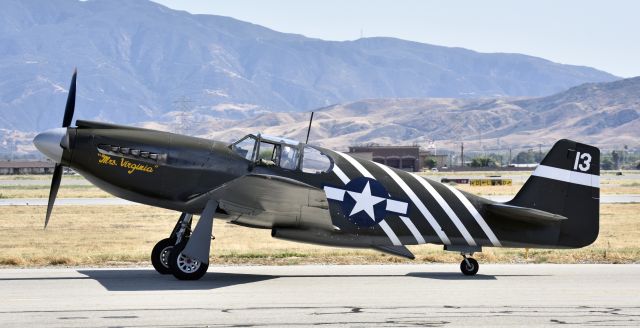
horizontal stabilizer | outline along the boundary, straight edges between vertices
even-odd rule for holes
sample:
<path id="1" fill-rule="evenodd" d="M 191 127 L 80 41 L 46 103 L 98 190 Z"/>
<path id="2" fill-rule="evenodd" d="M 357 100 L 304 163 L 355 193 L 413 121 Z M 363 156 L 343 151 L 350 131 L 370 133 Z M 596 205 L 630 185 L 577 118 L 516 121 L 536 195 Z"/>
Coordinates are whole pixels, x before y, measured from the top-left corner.
<path id="1" fill-rule="evenodd" d="M 404 257 L 412 260 L 415 259 L 415 255 L 404 246 L 403 245 L 395 246 L 385 246 L 375 245 L 372 247 L 378 250 L 392 255 Z"/>
<path id="2" fill-rule="evenodd" d="M 487 211 L 495 215 L 506 219 L 520 221 L 530 223 L 544 224 L 560 222 L 567 220 L 567 217 L 560 215 L 551 213 L 536 209 L 503 204 L 490 204 L 486 206 Z"/>

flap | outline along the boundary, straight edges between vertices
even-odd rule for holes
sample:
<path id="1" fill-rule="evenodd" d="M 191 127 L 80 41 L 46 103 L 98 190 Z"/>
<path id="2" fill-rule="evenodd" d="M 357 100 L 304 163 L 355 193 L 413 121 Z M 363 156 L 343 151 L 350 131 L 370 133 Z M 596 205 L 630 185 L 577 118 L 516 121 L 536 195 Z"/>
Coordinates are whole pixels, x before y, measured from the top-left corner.
<path id="1" fill-rule="evenodd" d="M 386 246 L 374 245 L 373 248 L 386 253 L 393 255 L 407 258 L 412 260 L 416 258 L 415 257 L 413 253 L 404 246 L 403 245 L 395 246 Z"/>
<path id="2" fill-rule="evenodd" d="M 300 216 L 300 210 L 301 206 L 307 206 L 309 201 L 309 191 L 316 189 L 311 186 L 295 180 L 273 175 L 257 174 L 249 174 L 231 181 L 209 193 L 211 197 L 220 201 L 220 207 L 228 211 L 243 214 L 256 215 L 263 212 L 285 213 L 296 216 Z"/>

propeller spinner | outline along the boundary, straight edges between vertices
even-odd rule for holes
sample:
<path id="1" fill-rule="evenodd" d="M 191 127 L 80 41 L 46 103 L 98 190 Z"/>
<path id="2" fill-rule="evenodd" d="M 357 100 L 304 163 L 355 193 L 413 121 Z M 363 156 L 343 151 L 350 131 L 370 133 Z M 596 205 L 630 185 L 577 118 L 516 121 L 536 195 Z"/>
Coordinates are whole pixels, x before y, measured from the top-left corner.
<path id="1" fill-rule="evenodd" d="M 71 123 L 75 108 L 77 70 L 74 70 L 67 100 L 62 124 L 62 128 L 57 128 L 45 131 L 37 135 L 33 141 L 35 146 L 38 150 L 56 163 L 53 174 L 46 214 L 44 228 L 47 227 L 55 200 L 57 195 L 61 180 L 63 168 L 61 162 L 64 149 L 63 142 L 67 133 L 67 128 Z"/>

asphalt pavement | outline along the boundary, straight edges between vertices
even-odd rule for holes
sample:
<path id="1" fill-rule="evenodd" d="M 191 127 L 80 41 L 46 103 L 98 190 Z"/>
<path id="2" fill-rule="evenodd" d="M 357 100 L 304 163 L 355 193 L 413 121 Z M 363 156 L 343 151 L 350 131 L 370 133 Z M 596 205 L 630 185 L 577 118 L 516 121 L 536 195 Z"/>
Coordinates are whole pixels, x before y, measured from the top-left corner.
<path id="1" fill-rule="evenodd" d="M 161 276 L 148 267 L 115 269 L 78 268 L 10 269 L 0 270 L 0 327 L 190 327 L 194 326 L 233 327 L 363 327 L 546 326 L 640 326 L 640 265 L 561 265 L 547 264 L 481 265 L 480 273 L 473 277 L 462 276 L 455 264 L 425 264 L 421 265 L 378 265 L 356 266 L 315 265 L 307 266 L 260 266 L 210 267 L 206 276 L 200 281 L 177 281 L 171 276 Z"/>

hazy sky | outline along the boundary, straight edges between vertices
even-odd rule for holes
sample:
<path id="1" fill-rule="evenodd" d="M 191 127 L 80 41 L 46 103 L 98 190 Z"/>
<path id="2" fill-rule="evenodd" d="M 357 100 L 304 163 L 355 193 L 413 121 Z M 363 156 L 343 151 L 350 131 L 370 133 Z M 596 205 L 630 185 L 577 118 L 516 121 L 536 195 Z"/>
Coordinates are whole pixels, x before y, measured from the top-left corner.
<path id="1" fill-rule="evenodd" d="M 624 77 L 640 76 L 640 1 L 545 0 L 517 1 L 483 0 L 454 1 L 400 0 L 318 0 L 314 1 L 296 0 L 234 0 L 224 1 L 190 0 L 153 0 L 169 7 L 194 13 L 223 15 L 265 26 L 278 31 L 294 33 L 327 40 L 353 40 L 360 37 L 387 36 L 439 45 L 461 47 L 483 52 L 508 52 L 521 53 L 545 58 L 560 63 L 591 66 Z"/>

